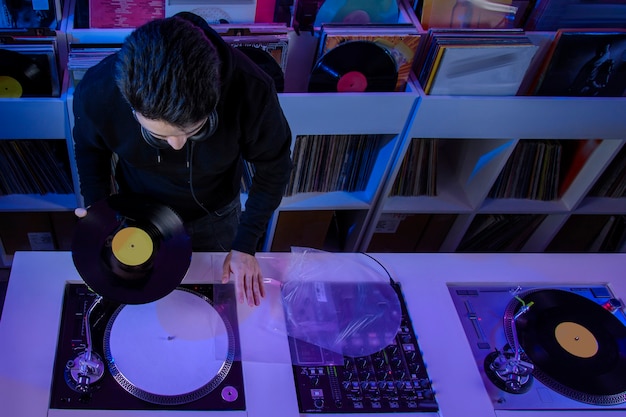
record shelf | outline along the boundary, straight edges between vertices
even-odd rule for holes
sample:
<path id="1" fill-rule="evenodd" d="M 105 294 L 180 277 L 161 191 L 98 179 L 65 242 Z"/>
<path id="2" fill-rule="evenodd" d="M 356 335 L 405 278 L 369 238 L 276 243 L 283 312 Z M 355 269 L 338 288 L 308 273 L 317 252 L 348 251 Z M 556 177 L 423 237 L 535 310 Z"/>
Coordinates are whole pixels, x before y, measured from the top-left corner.
<path id="1" fill-rule="evenodd" d="M 503 245 L 501 249 L 527 252 L 558 251 L 588 251 L 585 244 L 551 245 L 552 241 L 566 223 L 572 240 L 576 238 L 575 230 L 585 229 L 594 216 L 606 217 L 605 223 L 615 216 L 623 216 L 626 212 L 626 198 L 592 197 L 590 191 L 611 163 L 620 164 L 616 159 L 626 142 L 626 99 L 609 97 L 546 97 L 524 96 L 502 97 L 472 96 L 432 96 L 424 94 L 418 83 L 420 97 L 399 153 L 384 187 L 361 246 L 364 251 L 380 248 L 376 240 L 389 241 L 389 234 L 404 238 L 403 251 L 422 251 L 424 247 L 429 251 L 454 252 L 462 249 L 461 244 L 473 222 L 495 214 L 510 219 L 527 215 L 536 217 L 535 227 L 525 240 L 512 246 Z M 548 201 L 524 198 L 489 198 L 489 192 L 519 143 L 533 139 L 562 143 L 564 148 L 573 148 L 578 143 L 601 139 L 591 155 L 586 157 L 568 188 L 555 199 Z M 437 195 L 408 197 L 390 196 L 390 191 L 412 138 L 433 138 L 438 141 L 437 182 Z M 417 240 L 429 239 L 434 230 L 413 224 L 429 221 L 429 215 L 438 220 L 442 229 L 437 231 L 437 248 Z M 407 227 L 413 227 L 413 235 L 408 236 L 401 223 L 408 219 Z M 611 251 L 626 252 L 623 245 Z M 491 248 L 488 242 L 483 242 L 485 248 Z M 472 251 L 488 251 L 475 247 Z"/>
<path id="2" fill-rule="evenodd" d="M 334 135 L 369 135 L 373 138 L 380 137 L 381 145 L 375 150 L 375 162 L 363 188 L 357 191 L 307 192 L 285 197 L 270 222 L 263 246 L 264 250 L 288 250 L 292 246 L 309 246 L 327 250 L 356 251 L 368 223 L 373 206 L 378 197 L 383 181 L 391 167 L 393 156 L 397 153 L 406 123 L 418 97 L 417 90 L 410 86 L 404 92 L 372 93 L 305 93 L 308 73 L 313 63 L 318 38 L 310 33 L 296 34 L 292 31 L 289 36 L 289 55 L 285 77 L 285 92 L 278 95 L 292 131 L 292 152 L 299 136 L 323 135 L 325 140 L 332 140 Z M 124 29 L 80 29 L 74 27 L 74 18 L 71 14 L 66 20 L 67 42 L 76 43 L 113 44 L 122 42 L 131 30 Z M 313 221 L 319 238 L 313 239 L 309 234 L 291 233 L 287 235 L 288 242 L 273 242 L 277 225 L 283 225 L 279 229 L 289 228 L 291 223 L 280 221 L 289 217 L 301 227 L 302 222 Z M 67 108 L 70 127 L 73 126 L 72 106 L 74 89 L 70 85 L 67 96 Z M 247 196 L 242 193 L 242 205 Z M 283 211 L 288 213 L 281 218 Z"/>
<path id="3" fill-rule="evenodd" d="M 371 171 L 361 190 L 304 192 L 286 196 L 270 222 L 263 250 L 288 251 L 291 246 L 305 246 L 328 250 L 346 251 L 429 252 L 481 251 L 480 247 L 469 245 L 471 233 L 478 228 L 478 222 L 527 221 L 531 232 L 507 247 L 523 252 L 604 250 L 595 241 L 570 245 L 562 243 L 574 240 L 588 226 L 594 228 L 596 237 L 605 234 L 609 224 L 619 224 L 626 211 L 626 198 L 592 197 L 592 191 L 609 167 L 622 157 L 626 142 L 626 98 L 510 96 L 427 96 L 415 78 L 409 81 L 406 91 L 383 93 L 306 93 L 306 70 L 311 68 L 317 37 L 308 33 L 291 33 L 288 70 L 285 76 L 285 92 L 278 95 L 293 132 L 292 151 L 303 137 L 321 136 L 318 140 L 332 140 L 335 135 L 370 135 L 380 141 Z M 548 201 L 524 198 L 492 198 L 489 193 L 519 146 L 527 142 L 538 140 L 562 144 L 564 152 L 571 152 L 579 144 L 600 139 L 599 145 L 576 169 L 572 182 L 557 198 Z M 29 138 L 67 141 L 68 157 L 73 161 L 71 128 L 73 124 L 72 107 L 73 87 L 66 73 L 63 91 L 60 98 L 0 100 L 0 139 Z M 413 139 L 435 139 L 437 144 L 436 196 L 390 196 L 390 191 L 398 178 L 403 160 Z M 71 170 L 76 193 L 68 195 L 15 195 L 0 197 L 0 211 L 69 211 L 81 203 L 76 168 L 72 163 Z M 61 29 L 68 42 L 112 44 L 121 42 L 130 29 L 74 29 L 73 2 L 68 0 Z M 545 50 L 554 33 L 530 33 L 530 37 Z M 623 246 L 611 251 L 626 252 Z M 419 27 L 419 22 L 412 16 L 408 17 Z"/>

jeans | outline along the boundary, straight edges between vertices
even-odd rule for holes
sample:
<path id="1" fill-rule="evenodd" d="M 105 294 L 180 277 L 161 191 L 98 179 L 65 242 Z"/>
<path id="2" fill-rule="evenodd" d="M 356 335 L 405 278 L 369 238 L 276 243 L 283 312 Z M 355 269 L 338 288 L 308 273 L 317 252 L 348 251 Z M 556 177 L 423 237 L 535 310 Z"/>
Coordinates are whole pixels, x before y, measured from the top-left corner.
<path id="1" fill-rule="evenodd" d="M 225 206 L 200 218 L 185 224 L 185 227 L 192 240 L 192 250 L 198 252 L 229 252 L 236 235 L 237 230 L 241 213 L 241 204 L 239 194 L 234 200 Z"/>

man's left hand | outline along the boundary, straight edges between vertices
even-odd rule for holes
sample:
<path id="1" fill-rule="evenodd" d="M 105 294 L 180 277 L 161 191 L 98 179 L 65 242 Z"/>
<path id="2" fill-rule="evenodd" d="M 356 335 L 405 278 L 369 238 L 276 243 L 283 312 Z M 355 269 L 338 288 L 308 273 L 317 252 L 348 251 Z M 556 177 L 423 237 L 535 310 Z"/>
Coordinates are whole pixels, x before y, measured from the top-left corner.
<path id="1" fill-rule="evenodd" d="M 260 305 L 261 299 L 265 296 L 265 292 L 261 270 L 257 260 L 255 256 L 242 252 L 231 250 L 226 257 L 223 267 L 222 283 L 228 283 L 231 273 L 234 275 L 237 298 L 240 303 L 244 302 L 244 296 L 247 300 L 249 305 Z"/>

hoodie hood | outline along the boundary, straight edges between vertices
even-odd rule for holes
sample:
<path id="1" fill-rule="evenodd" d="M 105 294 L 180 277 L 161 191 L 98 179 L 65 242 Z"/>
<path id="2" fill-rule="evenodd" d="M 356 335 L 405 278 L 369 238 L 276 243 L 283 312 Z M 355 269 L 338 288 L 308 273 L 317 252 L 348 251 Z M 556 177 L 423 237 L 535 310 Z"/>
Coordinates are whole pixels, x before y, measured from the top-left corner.
<path id="1" fill-rule="evenodd" d="M 215 30 L 209 26 L 205 19 L 200 16 L 193 13 L 184 11 L 173 15 L 193 23 L 197 27 L 203 30 L 207 37 L 217 50 L 221 60 L 221 69 L 220 71 L 221 83 L 222 88 L 229 83 L 231 75 L 233 71 L 233 63 L 232 50 L 229 46 Z"/>

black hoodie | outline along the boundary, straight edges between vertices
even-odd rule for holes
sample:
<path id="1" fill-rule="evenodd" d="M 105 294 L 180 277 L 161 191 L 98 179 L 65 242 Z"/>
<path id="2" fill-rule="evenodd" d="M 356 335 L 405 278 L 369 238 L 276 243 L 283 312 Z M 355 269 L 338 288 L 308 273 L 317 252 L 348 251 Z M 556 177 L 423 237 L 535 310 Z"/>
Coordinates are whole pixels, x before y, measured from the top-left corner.
<path id="1" fill-rule="evenodd" d="M 111 157 L 114 152 L 119 158 L 115 175 L 121 191 L 145 194 L 171 207 L 180 214 L 185 222 L 204 216 L 205 212 L 193 199 L 189 185 L 190 167 L 193 174 L 193 188 L 196 196 L 208 210 L 213 211 L 224 206 L 238 196 L 241 184 L 242 158 L 254 164 L 255 174 L 232 249 L 253 254 L 273 212 L 279 206 L 291 169 L 290 149 L 291 131 L 282 111 L 272 79 L 242 53 L 224 42 L 219 35 L 204 22 L 193 22 L 202 26 L 207 36 L 217 49 L 222 61 L 220 100 L 217 107 L 219 122 L 216 132 L 209 138 L 201 142 L 188 141 L 183 150 L 163 149 L 157 150 L 146 143 L 141 136 L 140 127 L 115 83 L 114 74 L 117 54 L 113 54 L 88 70 L 76 88 L 73 102 L 75 155 L 84 203 L 88 206 L 110 194 L 111 186 Z"/>

